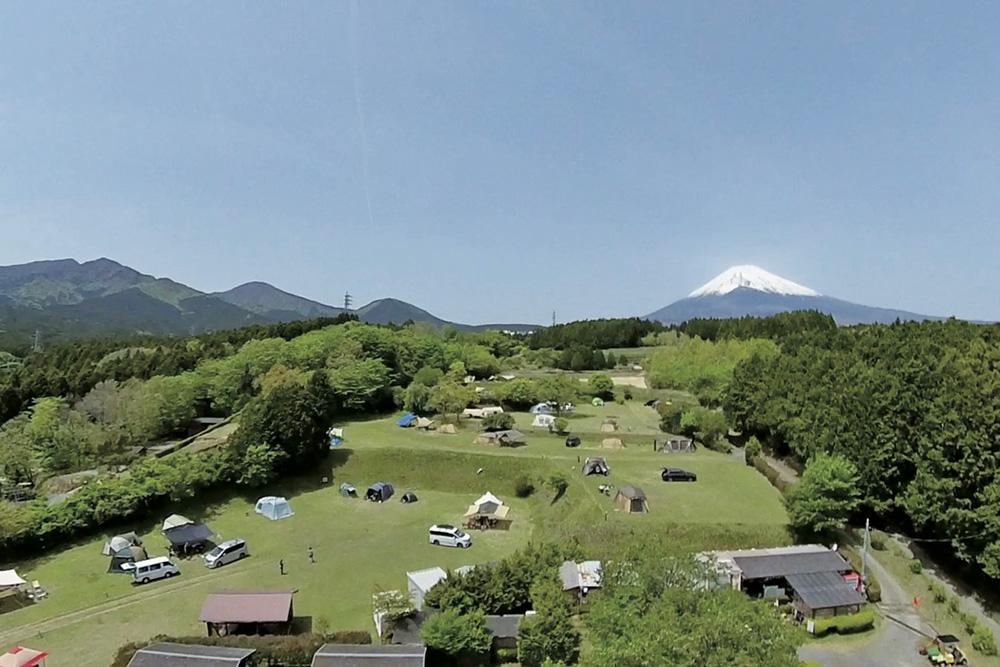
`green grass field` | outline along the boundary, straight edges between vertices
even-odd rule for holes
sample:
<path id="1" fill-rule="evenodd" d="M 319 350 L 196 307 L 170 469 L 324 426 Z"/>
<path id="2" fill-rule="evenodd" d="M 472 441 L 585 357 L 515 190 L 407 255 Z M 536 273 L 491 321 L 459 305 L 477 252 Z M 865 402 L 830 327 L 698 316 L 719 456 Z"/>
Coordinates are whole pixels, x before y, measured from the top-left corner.
<path id="1" fill-rule="evenodd" d="M 528 446 L 513 449 L 474 444 L 477 423 L 466 423 L 456 436 L 398 428 L 393 417 L 344 424 L 346 441 L 325 466 L 244 497 L 230 496 L 164 509 L 207 521 L 222 540 L 240 536 L 249 542 L 252 558 L 210 572 L 195 558 L 179 562 L 183 576 L 134 588 L 127 576 L 105 574 L 108 560 L 100 554 L 105 535 L 31 562 L 11 563 L 27 580 L 39 580 L 51 595 L 39 604 L 0 616 L 0 647 L 20 643 L 50 651 L 49 667 L 95 667 L 107 665 L 119 645 L 159 634 L 186 635 L 205 633 L 197 615 L 207 592 L 228 588 L 297 588 L 296 614 L 322 620 L 331 629 L 372 629 L 371 595 L 378 590 L 405 588 L 405 571 L 437 566 L 450 567 L 494 561 L 536 539 L 577 539 L 598 557 L 623 533 L 647 532 L 665 536 L 686 549 L 763 545 L 786 541 L 784 511 L 778 494 L 759 473 L 726 455 L 702 450 L 682 456 L 652 452 L 652 437 L 658 433 L 656 412 L 637 403 L 600 407 L 582 406 L 571 420 L 571 430 L 584 439 L 581 448 L 567 449 L 563 438 L 530 428 L 532 415 L 517 413 L 517 424 L 528 436 Z M 471 550 L 436 548 L 428 543 L 426 528 L 437 522 L 459 523 L 466 506 L 485 491 L 492 491 L 512 506 L 513 525 L 510 531 L 476 532 Z M 640 485 L 649 496 L 650 515 L 620 515 L 596 487 L 603 483 Z M 380 479 L 393 482 L 398 496 L 381 505 L 340 497 L 337 488 L 345 480 L 362 490 Z M 270 494 L 288 496 L 296 515 L 275 523 L 253 513 L 254 498 Z M 626 449 L 601 450 L 600 422 L 607 416 L 617 417 Z M 667 485 L 658 479 L 660 466 L 682 466 L 698 473 L 699 483 Z M 611 467 L 611 477 L 581 477 L 580 462 L 592 454 L 606 457 Z M 167 543 L 152 520 L 139 528 L 151 555 L 165 554 Z M 566 494 L 557 501 L 541 481 L 560 469 L 572 479 Z M 514 497 L 514 480 L 521 475 L 534 479 L 538 490 L 529 500 Z M 409 489 L 421 498 L 415 505 L 402 505 L 397 497 Z M 307 563 L 307 548 L 315 549 L 317 563 Z M 278 574 L 278 558 L 285 560 L 287 575 Z"/>

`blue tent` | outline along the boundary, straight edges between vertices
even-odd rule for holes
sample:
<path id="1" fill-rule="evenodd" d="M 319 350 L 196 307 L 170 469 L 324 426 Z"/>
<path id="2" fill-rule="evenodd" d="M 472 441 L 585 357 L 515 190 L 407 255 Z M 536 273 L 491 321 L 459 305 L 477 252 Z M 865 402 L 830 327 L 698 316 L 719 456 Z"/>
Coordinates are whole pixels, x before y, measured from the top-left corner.
<path id="1" fill-rule="evenodd" d="M 418 418 L 417 415 L 411 414 L 407 414 L 402 417 L 397 421 L 397 425 L 401 427 L 409 427 L 413 425 Z"/>

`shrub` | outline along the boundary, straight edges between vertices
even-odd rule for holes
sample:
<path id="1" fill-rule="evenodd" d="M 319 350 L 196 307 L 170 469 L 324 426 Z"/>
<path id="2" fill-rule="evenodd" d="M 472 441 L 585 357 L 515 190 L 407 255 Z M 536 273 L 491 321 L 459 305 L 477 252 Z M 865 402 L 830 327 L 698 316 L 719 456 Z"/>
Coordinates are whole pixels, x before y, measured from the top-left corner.
<path id="1" fill-rule="evenodd" d="M 951 612 L 958 614 L 960 611 L 960 601 L 958 597 L 951 597 L 948 601 L 948 606 Z"/>
<path id="2" fill-rule="evenodd" d="M 971 635 L 979 626 L 978 619 L 972 614 L 960 611 L 958 614 L 960 620 L 966 633 Z"/>
<path id="3" fill-rule="evenodd" d="M 762 445 L 756 436 L 751 436 L 745 447 L 745 457 L 748 465 L 752 465 L 754 459 L 762 455 Z"/>
<path id="4" fill-rule="evenodd" d="M 912 559 L 909 563 L 909 568 L 912 573 L 916 574 L 920 574 L 922 571 L 922 563 L 917 559 Z"/>
<path id="5" fill-rule="evenodd" d="M 514 416 L 509 413 L 493 413 L 483 419 L 483 428 L 488 431 L 499 431 L 512 429 L 515 424 Z"/>
<path id="6" fill-rule="evenodd" d="M 884 551 L 886 548 L 886 537 L 877 531 L 872 531 L 870 537 L 870 545 L 873 550 L 880 551 Z"/>
<path id="7" fill-rule="evenodd" d="M 629 401 L 633 399 L 633 392 L 631 386 L 626 386 L 623 391 L 623 396 L 624 400 Z"/>
<path id="8" fill-rule="evenodd" d="M 515 664 L 518 662 L 517 649 L 513 648 L 500 648 L 495 651 L 495 658 L 494 662 L 497 664 Z"/>
<path id="9" fill-rule="evenodd" d="M 933 595 L 934 602 L 939 603 L 945 603 L 948 597 L 947 593 L 943 586 L 942 586 L 935 581 L 928 578 L 927 580 L 928 590 Z"/>
<path id="10" fill-rule="evenodd" d="M 998 650 L 996 641 L 991 631 L 987 628 L 983 626 L 977 626 L 972 633 L 971 640 L 972 647 L 977 651 L 987 656 L 994 656 L 998 654 Z"/>
<path id="11" fill-rule="evenodd" d="M 371 635 L 366 631 L 339 631 L 325 637 L 318 634 L 310 633 L 286 636 L 238 636 L 216 637 L 187 637 L 175 638 L 160 635 L 148 641 L 126 644 L 119 649 L 111 667 L 126 667 L 136 651 L 153 642 L 172 642 L 191 645 L 247 648 L 256 650 L 248 663 L 248 667 L 265 667 L 276 664 L 309 664 L 317 650 L 325 643 L 346 644 L 372 644 Z"/>
<path id="12" fill-rule="evenodd" d="M 751 462 L 754 467 L 766 477 L 771 484 L 781 492 L 783 496 L 787 496 L 795 485 L 782 478 L 779 472 L 770 466 L 766 460 L 761 457 L 756 457 Z"/>
<path id="13" fill-rule="evenodd" d="M 522 475 L 515 479 L 514 486 L 514 491 L 517 498 L 526 498 L 532 495 L 535 490 L 534 483 L 526 476 Z"/>
<path id="14" fill-rule="evenodd" d="M 554 426 L 556 433 L 561 434 L 565 434 L 569 426 L 569 421 L 565 418 L 559 417 L 554 421 Z"/>
<path id="15" fill-rule="evenodd" d="M 851 634 L 869 630 L 874 626 L 875 612 L 869 608 L 855 614 L 835 617 L 827 619 L 819 619 L 814 621 L 814 634 L 823 635 L 833 632 L 840 634 Z"/>

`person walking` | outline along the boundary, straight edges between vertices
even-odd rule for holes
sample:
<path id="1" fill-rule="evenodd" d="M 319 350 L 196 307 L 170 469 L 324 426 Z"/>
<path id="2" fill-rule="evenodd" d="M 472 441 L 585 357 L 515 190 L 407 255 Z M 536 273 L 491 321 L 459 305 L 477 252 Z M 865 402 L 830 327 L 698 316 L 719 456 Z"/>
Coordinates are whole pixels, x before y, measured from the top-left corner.
<path id="1" fill-rule="evenodd" d="M 308 559 L 310 564 L 315 563 L 314 552 L 312 547 L 310 546 L 308 550 Z"/>
<path id="2" fill-rule="evenodd" d="M 281 575 L 285 575 L 284 563 L 283 559 L 279 559 L 279 570 Z"/>

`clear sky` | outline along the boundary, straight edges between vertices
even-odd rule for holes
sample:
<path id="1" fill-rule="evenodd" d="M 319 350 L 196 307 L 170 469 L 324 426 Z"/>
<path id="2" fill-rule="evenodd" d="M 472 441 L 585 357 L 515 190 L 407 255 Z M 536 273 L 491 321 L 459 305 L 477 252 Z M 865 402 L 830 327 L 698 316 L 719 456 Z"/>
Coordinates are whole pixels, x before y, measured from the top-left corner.
<path id="1" fill-rule="evenodd" d="M 387 295 L 407 300 L 447 319 L 471 323 L 561 319 L 646 314 L 683 296 L 732 264 L 751 263 L 834 297 L 929 314 L 1000 320 L 1000 45 L 1000 4 L 993 2 L 473 2 L 28 2 L 0 0 L 0 265 L 63 257 L 105 257 L 212 292 L 254 279 L 336 305 L 348 289 L 359 304 Z"/>

